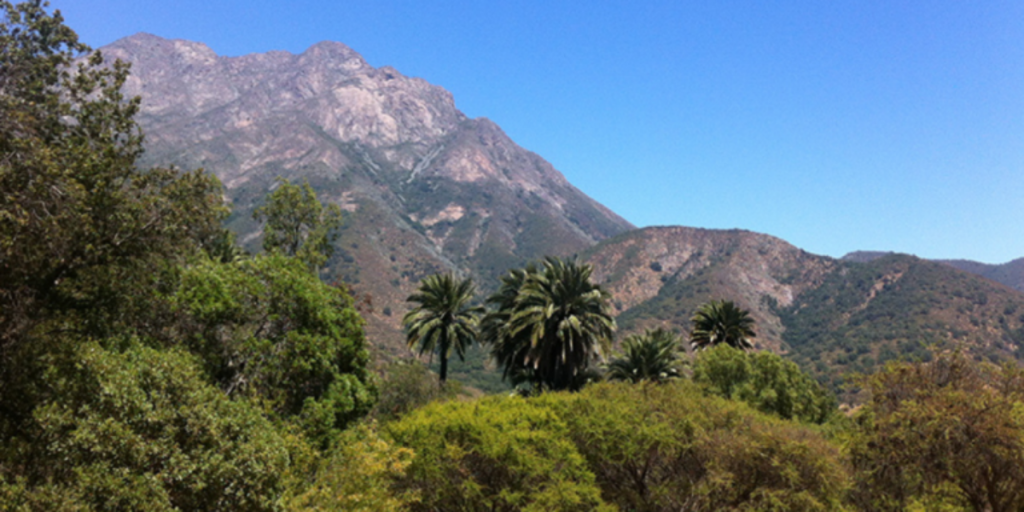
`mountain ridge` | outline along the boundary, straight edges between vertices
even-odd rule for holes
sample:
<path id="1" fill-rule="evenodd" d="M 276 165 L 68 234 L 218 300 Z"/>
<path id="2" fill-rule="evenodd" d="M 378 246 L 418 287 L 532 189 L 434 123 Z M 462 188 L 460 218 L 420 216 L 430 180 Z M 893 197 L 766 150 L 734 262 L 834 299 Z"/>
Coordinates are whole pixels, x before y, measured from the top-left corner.
<path id="1" fill-rule="evenodd" d="M 392 67 L 374 68 L 346 44 L 330 42 L 317 43 L 301 53 L 275 52 L 222 58 L 204 44 L 137 33 L 100 49 L 106 56 L 133 63 L 124 93 L 143 97 L 138 120 L 148 139 L 143 164 L 205 169 L 220 177 L 235 211 L 228 224 L 251 249 L 258 248 L 259 230 L 250 215 L 278 179 L 308 180 L 323 200 L 338 204 L 346 213 L 335 256 L 324 269 L 325 278 L 343 280 L 374 306 L 366 312 L 369 333 L 391 354 L 405 352 L 399 322 L 406 298 L 425 274 L 452 270 L 476 277 L 486 287 L 508 268 L 548 254 L 568 255 L 584 250 L 599 241 L 634 228 L 632 224 L 584 194 L 539 155 L 519 147 L 496 124 L 485 118 L 470 119 L 457 109 L 451 93 L 416 77 L 406 77 Z"/>
<path id="2" fill-rule="evenodd" d="M 274 52 L 222 58 L 203 44 L 139 34 L 103 47 L 104 54 L 134 63 L 125 93 L 143 97 L 139 120 L 148 137 L 144 164 L 202 167 L 220 177 L 235 211 L 228 224 L 249 248 L 258 248 L 260 232 L 250 215 L 279 177 L 309 181 L 324 201 L 338 204 L 346 213 L 334 256 L 321 271 L 324 278 L 344 281 L 361 297 L 369 336 L 383 356 L 407 356 L 400 323 L 407 299 L 425 275 L 452 270 L 474 278 L 486 294 L 506 270 L 547 255 L 578 256 L 594 266 L 594 278 L 612 293 L 621 335 L 663 325 L 685 336 L 693 309 L 709 299 L 729 299 L 750 311 L 758 326 L 757 347 L 793 355 L 805 367 L 867 368 L 899 353 L 917 353 L 916 338 L 970 341 L 986 358 L 1016 358 L 1024 339 L 1024 296 L 946 265 L 865 252 L 862 263 L 811 254 L 773 236 L 742 230 L 716 230 L 675 226 L 637 228 L 574 187 L 542 157 L 516 145 L 500 127 L 486 118 L 470 119 L 457 109 L 449 91 L 386 66 L 374 68 L 343 43 L 319 42 L 302 53 Z M 885 314 L 886 308 L 914 313 L 910 324 Z"/>
<path id="3" fill-rule="evenodd" d="M 1019 291 L 1024 292 L 1024 257 L 1000 264 L 991 264 L 963 259 L 943 259 L 931 260 L 941 263 L 981 276 Z M 866 262 L 896 253 L 881 251 L 856 251 L 845 254 L 841 259 L 849 261 Z"/>

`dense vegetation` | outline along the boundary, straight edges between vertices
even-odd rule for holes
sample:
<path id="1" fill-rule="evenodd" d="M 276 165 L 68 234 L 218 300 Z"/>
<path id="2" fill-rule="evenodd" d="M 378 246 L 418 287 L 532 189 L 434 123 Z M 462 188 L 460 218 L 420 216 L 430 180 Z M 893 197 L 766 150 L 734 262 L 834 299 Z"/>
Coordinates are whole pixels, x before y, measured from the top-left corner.
<path id="1" fill-rule="evenodd" d="M 972 346 L 972 356 L 998 362 L 1019 356 L 1019 347 L 1024 345 L 1024 301 L 996 285 L 961 272 L 951 271 L 941 264 L 895 253 L 866 263 L 845 263 L 842 270 L 831 274 L 822 285 L 801 295 L 788 307 L 775 309 L 786 328 L 783 337 L 791 352 L 793 359 L 823 382 L 828 382 L 836 390 L 842 389 L 847 373 L 871 373 L 889 361 L 912 359 L 926 360 L 931 357 L 930 346 L 951 348 L 959 344 Z"/>
<path id="2" fill-rule="evenodd" d="M 0 501 L 4 508 L 134 510 L 276 509 L 283 494 L 306 474 L 303 464 L 334 443 L 339 433 L 370 410 L 377 397 L 361 321 L 346 290 L 324 284 L 317 275 L 337 212 L 321 206 L 307 188 L 282 182 L 259 213 L 267 223 L 265 252 L 250 258 L 221 226 L 227 214 L 218 180 L 201 172 L 136 168 L 143 137 L 133 119 L 139 103 L 120 96 L 129 69 L 123 63 L 105 63 L 98 52 L 76 60 L 88 50 L 55 12 L 51 16 L 38 1 L 14 5 L 2 1 L 0 111 L 0 337 Z"/>
<path id="3" fill-rule="evenodd" d="M 834 397 L 806 372 L 777 354 L 745 350 L 755 327 L 742 309 L 719 315 L 711 303 L 692 319 L 702 349 L 688 358 L 677 335 L 658 329 L 627 338 L 620 353 L 609 353 L 615 324 L 607 312 L 610 295 L 590 280 L 590 266 L 555 258 L 507 273 L 478 324 L 471 283 L 449 276 L 425 280 L 408 323 L 412 345 L 447 356 L 481 338 L 511 380 L 525 382 L 528 393 L 467 399 L 455 382 L 441 387 L 432 373 L 419 363 L 391 362 L 380 380 L 373 375 L 361 319 L 346 289 L 325 284 L 318 273 L 330 256 L 332 235 L 341 220 L 338 209 L 322 205 L 309 186 L 280 181 L 256 214 L 266 225 L 263 252 L 248 256 L 221 225 L 227 214 L 217 180 L 200 172 L 136 168 L 143 138 L 132 120 L 138 104 L 118 93 L 128 70 L 94 54 L 77 66 L 75 59 L 87 50 L 56 13 L 50 15 L 38 1 L 13 5 L 2 0 L 0 84 L 0 506 L 4 510 L 643 510 L 1022 510 L 1024 504 L 1024 373 L 1014 364 L 999 366 L 955 350 L 927 352 L 928 362 L 893 362 L 861 380 L 863 407 L 848 415 L 839 412 Z M 908 267 L 903 286 L 927 284 Z M 795 322 L 815 319 L 806 305 Z M 984 314 L 985 298 L 967 297 Z"/>

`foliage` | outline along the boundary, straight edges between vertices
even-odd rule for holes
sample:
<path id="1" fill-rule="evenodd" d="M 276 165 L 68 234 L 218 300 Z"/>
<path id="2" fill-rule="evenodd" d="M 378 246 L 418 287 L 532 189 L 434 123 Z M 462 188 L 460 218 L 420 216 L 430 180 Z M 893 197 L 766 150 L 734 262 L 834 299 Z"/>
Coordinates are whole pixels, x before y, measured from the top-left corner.
<path id="1" fill-rule="evenodd" d="M 693 381 L 703 385 L 706 393 L 745 402 L 760 411 L 777 415 L 783 418 L 823 424 L 836 410 L 836 398 L 812 378 L 800 370 L 796 364 L 770 352 L 762 351 L 749 353 L 724 344 L 701 352 L 696 355 L 693 367 Z"/>
<path id="2" fill-rule="evenodd" d="M 243 255 L 221 223 L 226 213 L 218 180 L 199 171 L 182 173 L 172 169 L 138 170 L 143 138 L 134 120 L 139 99 L 127 100 L 119 93 L 129 71 L 124 63 L 105 64 L 98 52 L 74 61 L 88 51 L 58 15 L 37 0 L 16 5 L 0 0 L 0 255 L 0 504 L 19 509 L 206 510 L 278 508 L 290 462 L 309 468 L 317 457 L 313 445 L 328 446 L 338 431 L 368 411 L 376 397 L 360 320 L 346 291 L 324 285 L 307 267 L 326 257 L 324 246 L 338 211 L 321 208 L 307 186 L 293 203 L 278 195 L 262 213 L 276 220 L 317 210 L 314 221 L 305 216 L 298 229 L 304 244 L 250 259 Z"/>
<path id="3" fill-rule="evenodd" d="M 739 308 L 731 301 L 717 301 L 713 300 L 701 306 L 691 319 L 693 326 L 690 337 L 691 344 L 696 349 L 705 348 L 723 343 L 736 348 L 746 349 L 753 348 L 749 339 L 756 336 L 753 328 L 754 322 L 747 311 Z"/>
<path id="4" fill-rule="evenodd" d="M 855 496 L 857 505 L 875 510 L 903 510 L 911 507 L 954 508 L 981 511 L 1021 510 L 1024 504 L 1024 372 L 1014 366 L 998 368 L 973 362 L 962 351 L 938 355 L 931 363 L 891 363 L 883 370 L 864 380 L 871 397 L 856 417 L 859 427 L 850 442 L 851 457 L 858 476 Z"/>
<path id="5" fill-rule="evenodd" d="M 790 306 L 775 310 L 785 327 L 783 338 L 790 349 L 791 357 L 821 381 L 830 383 L 835 391 L 844 386 L 844 373 L 873 373 L 888 361 L 907 360 L 928 361 L 932 356 L 929 347 L 950 348 L 959 344 L 972 347 L 973 353 L 993 361 L 1014 359 L 1024 321 L 1014 311 L 1024 308 L 1024 299 L 1021 295 L 967 273 L 958 271 L 942 263 L 926 261 L 911 256 L 893 254 L 865 263 L 841 262 L 839 268 L 827 276 L 821 285 L 798 296 Z"/>
<path id="6" fill-rule="evenodd" d="M 554 390 L 578 390 L 585 382 L 584 378 L 592 361 L 608 351 L 615 324 L 608 307 L 609 294 L 591 281 L 592 267 L 572 260 L 547 258 L 540 269 L 534 266 L 511 272 L 504 278 L 498 292 L 487 300 L 498 308 L 487 315 L 484 321 L 484 340 L 492 344 L 492 353 L 510 379 L 527 379 L 537 388 L 544 387 Z"/>
<path id="7" fill-rule="evenodd" d="M 636 386 L 610 383 L 592 386 L 577 395 L 550 395 L 542 398 L 566 421 L 571 437 L 595 474 L 604 498 L 624 510 L 666 511 L 675 510 L 841 510 L 850 479 L 836 447 L 808 428 L 761 415 L 738 404 L 715 397 L 703 397 L 692 383 L 679 380 L 660 386 Z"/>
<path id="8" fill-rule="evenodd" d="M 407 334 L 407 343 L 412 350 L 418 345 L 420 354 L 437 352 L 440 362 L 439 380 L 443 386 L 447 377 L 447 363 L 453 349 L 461 360 L 465 360 L 465 350 L 476 341 L 477 333 L 478 315 L 483 312 L 483 308 L 471 304 L 475 294 L 475 289 L 471 279 L 457 280 L 453 274 L 435 274 L 424 279 L 417 292 L 409 296 L 407 301 L 417 304 L 403 318 L 403 325 Z"/>
<path id="9" fill-rule="evenodd" d="M 32 436 L 6 440 L 4 458 L 31 462 L 20 469 L 20 487 L 9 496 L 8 506 L 38 509 L 89 508 L 108 510 L 163 510 L 272 509 L 276 494 L 280 491 L 279 475 L 287 467 L 288 457 L 282 441 L 268 420 L 246 401 L 232 401 L 202 380 L 201 371 L 193 357 L 182 350 L 156 350 L 129 339 L 122 350 L 105 350 L 99 342 L 85 342 L 67 355 L 53 356 L 43 384 L 51 396 L 35 410 Z"/>
<path id="10" fill-rule="evenodd" d="M 376 387 L 367 368 L 369 357 L 360 317 L 353 307 L 352 299 L 343 288 L 328 286 L 308 272 L 301 261 L 278 254 L 269 254 L 228 264 L 201 261 L 183 270 L 180 287 L 174 298 L 179 308 L 189 314 L 191 322 L 183 328 L 184 341 L 196 352 L 203 356 L 208 372 L 229 396 L 241 395 L 261 399 L 279 416 L 297 418 L 310 434 L 326 442 L 332 433 L 367 413 L 376 399 Z"/>
<path id="11" fill-rule="evenodd" d="M 288 510 L 361 511 L 389 512 L 404 508 L 419 501 L 414 491 L 392 491 L 391 486 L 394 481 L 403 478 L 414 457 L 412 450 L 393 445 L 377 434 L 374 426 L 361 425 L 343 433 L 337 438 L 335 451 L 323 458 L 316 472 L 314 481 L 299 494 L 288 500 L 287 505 Z"/>
<path id="12" fill-rule="evenodd" d="M 491 309 L 481 320 L 480 341 L 491 346 L 491 356 L 503 370 L 502 374 L 503 380 L 519 381 L 525 369 L 518 362 L 524 360 L 529 346 L 524 333 L 514 337 L 510 334 L 509 325 L 516 308 L 516 301 L 520 291 L 530 276 L 539 272 L 535 264 L 530 264 L 524 268 L 510 270 L 501 278 L 498 290 L 486 299 Z"/>
<path id="13" fill-rule="evenodd" d="M 704 397 L 697 386 L 684 380 L 657 386 L 647 385 L 597 384 L 577 393 L 548 393 L 536 398 L 488 397 L 475 402 L 434 403 L 386 427 L 399 444 L 412 448 L 417 455 L 407 474 L 398 480 L 398 489 L 420 491 L 423 501 L 412 510 L 570 510 L 601 506 L 595 486 L 600 488 L 600 497 L 623 510 L 843 510 L 850 479 L 837 447 L 807 427 L 762 415 L 740 404 L 715 397 Z M 540 495 L 561 496 L 562 502 L 541 504 Z"/>
<path id="14" fill-rule="evenodd" d="M 379 399 L 371 413 L 372 417 L 385 421 L 394 420 L 416 409 L 436 400 L 446 400 L 451 399 L 458 395 L 459 387 L 450 384 L 443 387 L 436 386 L 435 377 L 426 366 L 418 361 L 406 361 L 400 360 L 389 364 L 384 368 Z"/>
<path id="15" fill-rule="evenodd" d="M 284 178 L 278 178 L 275 189 L 266 197 L 265 204 L 255 209 L 252 217 L 258 221 L 265 221 L 263 232 L 263 248 L 269 252 L 278 251 L 289 256 L 294 256 L 308 264 L 311 269 L 319 269 L 332 256 L 334 248 L 332 242 L 337 238 L 337 230 L 341 225 L 341 211 L 337 205 L 323 206 L 307 181 L 301 185 L 294 185 Z"/>
<path id="16" fill-rule="evenodd" d="M 646 330 L 644 334 L 628 336 L 623 342 L 621 355 L 608 364 L 606 377 L 610 380 L 622 380 L 634 383 L 645 380 L 661 382 L 678 377 L 680 373 L 680 364 L 679 355 L 680 341 L 678 337 L 670 332 L 660 328 L 653 330 Z"/>
<path id="17" fill-rule="evenodd" d="M 184 173 L 163 169 L 141 171 L 134 165 L 142 150 L 142 136 L 133 118 L 138 108 L 138 99 L 126 101 L 119 90 L 128 75 L 128 65 L 118 62 L 108 66 L 97 51 L 75 65 L 75 59 L 88 50 L 57 14 L 49 15 L 38 1 L 14 5 L 4 1 L 0 3 L 0 66 L 4 70 L 0 79 L 0 173 L 0 352 L 26 340 L 29 331 L 52 315 L 87 310 L 102 318 L 85 317 L 77 328 L 103 338 L 111 333 L 106 323 L 120 318 L 119 309 L 132 306 L 123 289 L 151 277 L 155 262 L 180 258 L 216 232 L 224 212 L 217 180 L 200 172 Z"/>
<path id="18" fill-rule="evenodd" d="M 549 408 L 518 397 L 487 397 L 474 402 L 433 403 L 385 427 L 397 443 L 413 449 L 416 455 L 404 478 L 399 480 L 398 489 L 419 492 L 422 502 L 409 506 L 411 510 L 493 511 L 544 510 L 580 511 L 609 510 L 602 502 L 592 474 L 570 440 L 564 422 Z"/>

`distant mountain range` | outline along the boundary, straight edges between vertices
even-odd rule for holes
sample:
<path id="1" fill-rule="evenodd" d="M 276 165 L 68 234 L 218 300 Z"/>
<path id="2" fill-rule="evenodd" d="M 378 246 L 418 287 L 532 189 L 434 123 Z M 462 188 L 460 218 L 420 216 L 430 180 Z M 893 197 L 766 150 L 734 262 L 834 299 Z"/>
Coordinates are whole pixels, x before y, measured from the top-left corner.
<path id="1" fill-rule="evenodd" d="M 1003 264 L 989 264 L 966 260 L 934 260 L 962 270 L 973 273 L 994 281 L 998 282 L 1015 289 L 1024 292 L 1024 258 L 1019 258 Z M 842 259 L 849 261 L 868 262 L 895 253 L 878 251 L 857 251 L 846 254 Z"/>
<path id="2" fill-rule="evenodd" d="M 838 383 L 844 370 L 865 371 L 888 359 L 912 354 L 925 357 L 924 344 L 964 344 L 980 358 L 1016 358 L 1024 340 L 1024 259 L 997 266 L 964 261 L 930 262 L 909 256 L 861 252 L 837 259 L 810 254 L 774 237 L 745 231 L 668 227 L 636 228 L 574 187 L 543 158 L 520 147 L 488 119 L 467 119 L 446 90 L 388 67 L 374 68 L 342 43 L 318 43 L 299 55 L 281 52 L 222 58 L 203 44 L 139 34 L 101 48 L 104 54 L 133 63 L 126 93 L 143 97 L 139 120 L 147 136 L 146 164 L 204 168 L 221 178 L 236 211 L 229 224 L 252 249 L 258 247 L 260 234 L 250 215 L 278 177 L 309 181 L 324 200 L 339 204 L 347 213 L 335 256 L 323 271 L 327 278 L 345 280 L 373 309 L 365 314 L 371 341 L 385 354 L 406 355 L 400 325 L 406 299 L 424 275 L 453 269 L 472 276 L 486 294 L 506 270 L 545 255 L 578 255 L 595 266 L 595 275 L 614 296 L 614 309 L 623 333 L 664 325 L 686 334 L 694 308 L 711 298 L 730 298 L 751 311 L 758 324 L 758 346 L 789 354 L 824 380 Z"/>

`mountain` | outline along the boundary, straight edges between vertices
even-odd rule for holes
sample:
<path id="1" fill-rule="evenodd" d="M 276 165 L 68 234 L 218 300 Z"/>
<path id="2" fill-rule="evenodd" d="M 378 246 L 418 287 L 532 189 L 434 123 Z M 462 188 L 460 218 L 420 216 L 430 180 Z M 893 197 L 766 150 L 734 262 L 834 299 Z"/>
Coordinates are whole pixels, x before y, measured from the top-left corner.
<path id="1" fill-rule="evenodd" d="M 100 49 L 109 58 L 119 58 L 133 64 L 124 92 L 142 97 L 139 121 L 147 137 L 145 164 L 208 169 L 220 178 L 236 211 L 229 224 L 252 249 L 257 247 L 260 234 L 250 214 L 280 176 L 296 181 L 308 179 L 323 200 L 340 204 L 347 213 L 334 260 L 327 263 L 326 277 L 347 281 L 371 308 L 366 314 L 370 338 L 391 352 L 406 354 L 399 326 L 406 299 L 424 275 L 449 270 L 466 271 L 486 287 L 508 268 L 548 254 L 569 255 L 634 227 L 574 187 L 544 159 L 516 145 L 497 125 L 486 119 L 470 119 L 457 109 L 450 93 L 421 79 L 408 77 L 389 67 L 373 68 L 357 53 L 341 43 L 322 42 L 297 55 L 281 51 L 235 57 L 218 56 L 204 44 L 138 33 Z"/>
<path id="2" fill-rule="evenodd" d="M 691 316 L 699 305 L 711 299 L 725 298 L 750 311 L 759 328 L 755 347 L 782 350 L 784 329 L 773 309 L 776 305 L 787 306 L 803 292 L 820 284 L 839 262 L 829 258 L 813 255 L 772 236 L 738 230 L 723 231 L 681 227 L 652 227 L 629 232 L 605 241 L 584 253 L 584 259 L 595 266 L 595 276 L 612 294 L 620 328 L 627 332 L 666 324 L 680 332 L 688 332 Z"/>
<path id="3" fill-rule="evenodd" d="M 997 265 L 981 263 L 968 260 L 940 260 L 940 262 L 963 270 L 977 274 L 1015 289 L 1024 292 L 1024 258 L 1019 258 L 1006 263 Z"/>
<path id="4" fill-rule="evenodd" d="M 1024 293 L 1024 258 L 1019 258 L 1003 264 L 989 264 L 968 260 L 934 260 L 936 261 L 986 278 L 1008 286 Z M 857 251 L 846 254 L 842 259 L 848 261 L 867 262 L 895 253 L 876 251 Z"/>
<path id="5" fill-rule="evenodd" d="M 134 64 L 125 92 L 143 97 L 139 121 L 148 136 L 144 164 L 207 168 L 221 179 L 236 213 L 228 222 L 252 250 L 259 247 L 260 233 L 250 214 L 280 177 L 309 181 L 323 200 L 340 205 L 346 213 L 335 256 L 323 269 L 323 276 L 349 283 L 361 301 L 370 339 L 383 355 L 408 355 L 399 325 L 407 297 L 425 275 L 454 269 L 474 278 L 485 294 L 507 269 L 546 255 L 577 255 L 595 266 L 594 277 L 610 291 L 622 335 L 662 325 L 685 335 L 696 306 L 711 299 L 729 299 L 750 311 L 757 323 L 756 346 L 789 355 L 821 379 L 839 387 L 845 371 L 867 371 L 893 357 L 927 357 L 926 344 L 949 346 L 963 344 L 975 357 L 999 360 L 1020 357 L 1024 343 L 1024 293 L 955 267 L 1020 285 L 1022 259 L 999 267 L 962 262 L 938 263 L 890 253 L 855 253 L 839 260 L 811 254 L 775 237 L 746 231 L 667 227 L 637 229 L 581 192 L 542 158 L 518 146 L 492 121 L 465 117 L 446 90 L 388 67 L 374 68 L 343 43 L 318 43 L 297 56 L 283 51 L 223 58 L 202 44 L 138 34 L 101 49 L 105 54 Z M 481 354 L 477 351 L 467 367 L 452 366 L 452 378 L 465 379 L 462 371 L 485 373 Z"/>
<path id="6" fill-rule="evenodd" d="M 712 230 L 678 227 L 658 227 L 635 230 L 604 241 L 583 254 L 595 267 L 595 275 L 613 295 L 622 334 L 660 325 L 686 335 L 690 317 L 699 305 L 711 299 L 731 299 L 750 312 L 758 324 L 755 346 L 787 354 L 804 367 L 839 390 L 847 372 L 868 372 L 890 359 L 902 357 L 928 358 L 928 346 L 948 347 L 963 346 L 977 357 L 997 361 L 1017 359 L 1024 355 L 1024 293 L 951 266 L 906 255 L 881 253 L 876 257 L 837 260 L 808 253 L 774 237 L 740 230 Z"/>

